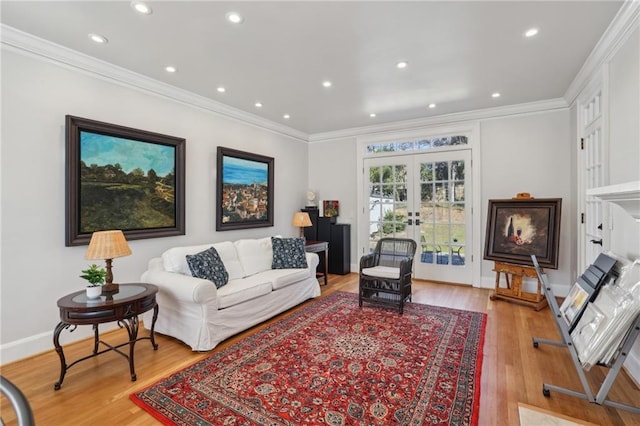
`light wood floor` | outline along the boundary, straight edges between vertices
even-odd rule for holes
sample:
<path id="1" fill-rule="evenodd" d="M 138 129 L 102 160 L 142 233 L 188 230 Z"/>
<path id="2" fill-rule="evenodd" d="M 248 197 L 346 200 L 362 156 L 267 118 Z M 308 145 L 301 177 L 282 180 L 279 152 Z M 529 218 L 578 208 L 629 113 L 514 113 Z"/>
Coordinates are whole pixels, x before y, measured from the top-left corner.
<path id="1" fill-rule="evenodd" d="M 582 391 L 574 366 L 566 349 L 541 344 L 537 350 L 532 347 L 532 337 L 559 338 L 549 308 L 537 312 L 530 308 L 501 301 L 489 301 L 489 291 L 460 286 L 414 281 L 413 302 L 484 312 L 488 314 L 481 381 L 480 426 L 518 425 L 518 402 L 534 406 L 601 425 L 640 425 L 640 416 L 624 411 L 588 403 L 580 399 L 552 392 L 550 399 L 542 395 L 542 382 Z M 155 425 L 160 423 L 129 400 L 129 394 L 205 357 L 206 353 L 194 353 L 185 345 L 174 339 L 159 335 L 155 338 L 160 346 L 158 351 L 153 351 L 148 341 L 137 342 L 135 356 L 137 382 L 130 382 L 126 360 L 115 353 L 109 353 L 81 362 L 68 371 L 60 391 L 54 391 L 53 386 L 59 376 L 60 360 L 53 349 L 49 352 L 3 366 L 0 373 L 22 389 L 30 402 L 38 425 Z M 620 373 L 609 395 L 610 400 L 640 405 L 640 391 L 625 373 Z M 331 275 L 329 285 L 322 287 L 323 296 L 339 290 L 357 293 L 357 273 L 345 276 Z M 92 349 L 92 341 L 82 341 L 64 347 L 67 362 L 87 355 Z M 593 383 L 592 389 L 597 390 L 607 371 L 597 366 L 588 373 Z M 8 425 L 16 424 L 14 413 L 3 396 L 1 416 Z M 100 336 L 113 344 L 126 340 L 126 334 L 119 330 Z M 239 339 L 265 326 L 266 323 L 226 340 L 216 350 L 232 344 Z"/>

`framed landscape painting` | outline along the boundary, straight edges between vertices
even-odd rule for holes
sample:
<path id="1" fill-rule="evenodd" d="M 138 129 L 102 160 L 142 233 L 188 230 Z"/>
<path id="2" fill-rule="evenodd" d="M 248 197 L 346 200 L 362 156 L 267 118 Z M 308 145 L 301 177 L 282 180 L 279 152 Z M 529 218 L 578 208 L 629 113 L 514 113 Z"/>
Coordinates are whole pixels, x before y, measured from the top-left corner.
<path id="1" fill-rule="evenodd" d="M 217 182 L 216 231 L 273 226 L 274 158 L 223 147 L 217 147 Z"/>
<path id="2" fill-rule="evenodd" d="M 66 246 L 88 244 L 93 231 L 117 229 L 123 231 L 127 239 L 138 239 L 181 235 L 185 235 L 185 139 L 101 122 L 68 115 L 66 119 Z"/>
<path id="3" fill-rule="evenodd" d="M 536 255 L 540 266 L 554 269 L 558 269 L 558 258 L 561 206 L 561 198 L 545 199 L 528 198 L 524 199 L 489 200 L 485 245 L 484 259 L 529 266 L 532 265 L 531 255 Z"/>

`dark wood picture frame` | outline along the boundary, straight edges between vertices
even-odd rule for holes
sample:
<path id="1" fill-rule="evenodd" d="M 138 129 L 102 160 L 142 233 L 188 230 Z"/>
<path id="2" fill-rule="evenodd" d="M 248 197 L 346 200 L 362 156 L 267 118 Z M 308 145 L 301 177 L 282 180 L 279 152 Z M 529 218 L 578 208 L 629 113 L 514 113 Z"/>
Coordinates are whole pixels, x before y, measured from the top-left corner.
<path id="1" fill-rule="evenodd" d="M 558 269 L 559 238 L 562 198 L 539 199 L 531 198 L 529 199 L 515 199 L 489 200 L 485 241 L 485 248 L 484 259 L 516 264 L 532 266 L 531 255 L 536 255 L 540 266 L 554 269 Z"/>
<path id="2" fill-rule="evenodd" d="M 87 245 L 94 231 L 113 229 L 121 229 L 128 240 L 185 235 L 185 139 L 68 115 L 65 117 L 66 133 L 66 246 Z"/>
<path id="3" fill-rule="evenodd" d="M 217 147 L 217 174 L 216 231 L 221 231 L 274 226 L 274 158 L 224 147 Z"/>

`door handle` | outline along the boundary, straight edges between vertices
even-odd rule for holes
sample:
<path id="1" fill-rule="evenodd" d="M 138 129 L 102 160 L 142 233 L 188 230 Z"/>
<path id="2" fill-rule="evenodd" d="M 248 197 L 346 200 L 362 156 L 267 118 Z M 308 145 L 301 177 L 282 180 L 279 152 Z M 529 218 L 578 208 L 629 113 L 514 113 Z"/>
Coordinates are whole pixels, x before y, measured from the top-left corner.
<path id="1" fill-rule="evenodd" d="M 591 243 L 600 245 L 601 247 L 603 244 L 603 240 L 601 239 L 597 240 L 593 239 L 589 241 L 591 242 Z"/>
<path id="2" fill-rule="evenodd" d="M 415 221 L 415 225 L 420 225 L 420 219 L 416 219 Z"/>
<path id="3" fill-rule="evenodd" d="M 408 219 L 408 221 L 406 222 L 408 225 L 412 225 L 413 224 L 413 220 L 412 219 Z"/>

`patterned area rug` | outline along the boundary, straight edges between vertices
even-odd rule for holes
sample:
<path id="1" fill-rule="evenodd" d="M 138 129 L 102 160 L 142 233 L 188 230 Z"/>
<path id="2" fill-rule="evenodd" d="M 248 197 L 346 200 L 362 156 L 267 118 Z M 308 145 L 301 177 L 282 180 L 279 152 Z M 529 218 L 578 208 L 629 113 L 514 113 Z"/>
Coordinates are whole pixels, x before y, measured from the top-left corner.
<path id="1" fill-rule="evenodd" d="M 253 335 L 131 396 L 132 400 L 165 424 L 192 425 L 221 424 L 246 425 L 253 424 L 276 425 L 323 424 L 332 425 L 477 425 L 483 343 L 486 320 L 486 314 L 411 303 L 407 304 L 403 315 L 394 310 L 368 306 L 359 309 L 356 294 L 338 292 L 310 304 Z"/>

